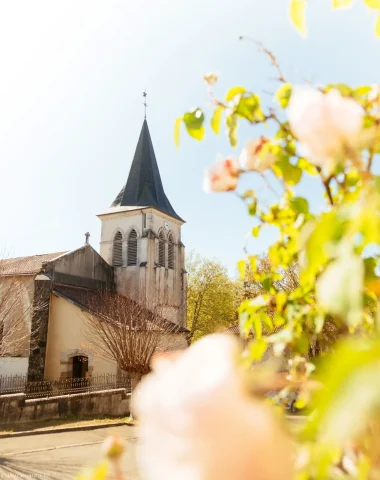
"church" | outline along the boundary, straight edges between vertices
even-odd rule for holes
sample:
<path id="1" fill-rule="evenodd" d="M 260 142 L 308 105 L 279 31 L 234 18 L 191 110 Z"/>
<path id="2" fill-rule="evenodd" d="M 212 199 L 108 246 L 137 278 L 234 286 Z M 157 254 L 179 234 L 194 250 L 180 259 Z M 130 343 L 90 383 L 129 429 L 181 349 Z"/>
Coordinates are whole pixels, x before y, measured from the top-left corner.
<path id="1" fill-rule="evenodd" d="M 170 348 L 177 349 L 187 347 L 185 250 L 181 238 L 181 227 L 185 222 L 175 211 L 165 194 L 147 122 L 145 117 L 127 181 L 109 208 L 98 214 L 101 225 L 100 255 L 89 243 L 89 233 L 84 245 L 75 250 L 2 260 L 0 270 L 0 287 L 15 281 L 22 287 L 24 303 L 30 306 L 25 323 L 25 332 L 35 332 L 33 326 L 38 325 L 37 341 L 31 348 L 31 342 L 27 335 L 17 350 L 0 355 L 0 375 L 25 375 L 29 381 L 51 380 L 75 377 L 118 373 L 117 363 L 96 355 L 86 347 L 84 314 L 97 315 L 86 300 L 104 291 L 127 297 L 151 312 L 158 312 L 162 321 L 171 326 Z M 10 320 L 0 330 L 0 350 L 4 330 L 13 328 Z M 79 360 L 87 366 L 78 369 Z"/>

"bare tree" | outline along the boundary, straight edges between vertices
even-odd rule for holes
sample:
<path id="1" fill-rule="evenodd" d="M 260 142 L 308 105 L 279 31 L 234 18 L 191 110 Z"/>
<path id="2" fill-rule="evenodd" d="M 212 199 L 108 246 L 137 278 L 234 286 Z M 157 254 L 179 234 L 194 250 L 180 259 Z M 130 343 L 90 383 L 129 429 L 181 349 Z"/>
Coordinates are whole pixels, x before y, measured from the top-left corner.
<path id="1" fill-rule="evenodd" d="M 178 334 L 185 334 L 186 330 L 151 311 L 127 297 L 108 291 L 97 291 L 91 293 L 87 293 L 87 297 L 82 300 L 86 307 L 85 318 L 86 336 L 89 343 L 88 347 L 97 355 L 115 362 L 121 370 L 128 373 L 133 378 L 137 380 L 150 371 L 151 360 L 155 352 L 171 350 L 176 348 L 175 340 Z"/>
<path id="2" fill-rule="evenodd" d="M 0 258 L 0 357 L 19 356 L 27 353 L 35 347 L 33 343 L 35 339 L 38 339 L 38 330 L 39 326 L 38 322 L 32 322 L 33 314 L 38 310 L 44 308 L 46 302 L 40 300 L 34 295 L 33 280 L 28 281 L 23 281 L 21 276 L 9 274 L 9 260 L 5 258 Z"/>
<path id="3" fill-rule="evenodd" d="M 319 335 L 312 335 L 310 341 L 309 356 L 314 357 L 331 348 L 340 336 L 347 333 L 347 328 L 343 325 L 337 324 L 331 317 L 327 317 L 321 332 Z M 299 265 L 295 263 L 284 271 L 281 279 L 272 283 L 276 291 L 282 291 L 287 293 L 291 293 L 299 287 Z M 255 279 L 251 266 L 248 262 L 246 265 L 246 277 L 243 284 L 242 291 L 242 299 L 251 299 L 266 293 L 264 285 Z M 270 260 L 267 255 L 263 255 L 258 258 L 256 266 L 256 273 L 262 274 L 271 271 L 272 266 Z M 275 306 L 268 305 L 267 314 L 273 318 L 276 310 Z M 279 330 L 283 327 L 276 327 L 275 331 Z"/>

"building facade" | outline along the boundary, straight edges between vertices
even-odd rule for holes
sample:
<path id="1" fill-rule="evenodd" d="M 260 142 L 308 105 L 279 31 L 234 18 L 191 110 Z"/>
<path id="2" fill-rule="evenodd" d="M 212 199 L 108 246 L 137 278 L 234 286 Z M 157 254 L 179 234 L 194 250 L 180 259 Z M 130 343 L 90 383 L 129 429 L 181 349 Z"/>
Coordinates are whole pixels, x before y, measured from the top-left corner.
<path id="1" fill-rule="evenodd" d="M 105 293 L 126 297 L 156 315 L 159 323 L 169 325 L 170 335 L 165 334 L 157 348 L 161 350 L 185 348 L 187 344 L 186 313 L 186 281 L 184 245 L 181 240 L 181 228 L 184 222 L 173 209 L 164 191 L 147 123 L 144 121 L 127 181 L 110 207 L 98 215 L 101 222 L 100 254 L 89 245 L 87 236 L 85 245 L 73 251 L 0 260 L 0 300 L 10 281 L 25 286 L 25 302 L 29 307 L 23 311 L 23 338 L 28 339 L 15 351 L 2 354 L 1 345 L 5 337 L 4 332 L 12 323 L 0 309 L 0 375 L 26 375 L 31 381 L 103 374 L 118 372 L 116 363 L 101 357 L 87 346 L 85 314 L 97 315 L 88 300 Z"/>

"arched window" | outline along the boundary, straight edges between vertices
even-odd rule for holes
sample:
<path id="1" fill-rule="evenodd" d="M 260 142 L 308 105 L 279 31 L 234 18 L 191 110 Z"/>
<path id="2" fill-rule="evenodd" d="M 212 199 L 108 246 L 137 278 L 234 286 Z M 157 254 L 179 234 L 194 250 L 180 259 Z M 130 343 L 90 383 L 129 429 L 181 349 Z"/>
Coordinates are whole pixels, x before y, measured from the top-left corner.
<path id="1" fill-rule="evenodd" d="M 122 236 L 121 232 L 117 232 L 115 235 L 113 243 L 113 266 L 118 267 L 122 266 L 123 262 L 122 255 Z"/>
<path id="2" fill-rule="evenodd" d="M 127 264 L 128 266 L 137 264 L 137 234 L 136 230 L 132 229 L 129 234 L 128 236 L 127 257 Z"/>
<path id="3" fill-rule="evenodd" d="M 165 239 L 163 231 L 161 230 L 159 234 L 159 239 L 158 258 L 158 265 L 161 266 L 165 266 Z"/>
<path id="4" fill-rule="evenodd" d="M 168 240 L 168 268 L 170 269 L 174 269 L 174 246 L 173 237 L 171 233 L 169 233 Z"/>

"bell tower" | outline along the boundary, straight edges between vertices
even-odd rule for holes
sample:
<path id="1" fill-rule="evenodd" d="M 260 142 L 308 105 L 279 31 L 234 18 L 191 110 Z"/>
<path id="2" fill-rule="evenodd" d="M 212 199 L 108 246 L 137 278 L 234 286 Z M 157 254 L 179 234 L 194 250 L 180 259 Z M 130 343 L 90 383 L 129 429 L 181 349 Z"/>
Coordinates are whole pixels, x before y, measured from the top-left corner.
<path id="1" fill-rule="evenodd" d="M 175 212 L 164 191 L 146 118 L 145 117 L 127 181 L 108 210 L 98 215 L 102 223 L 101 233 L 100 254 L 114 268 L 117 292 L 130 297 L 166 318 L 182 326 L 186 324 L 186 291 L 185 250 L 181 238 L 181 227 L 185 222 Z"/>

